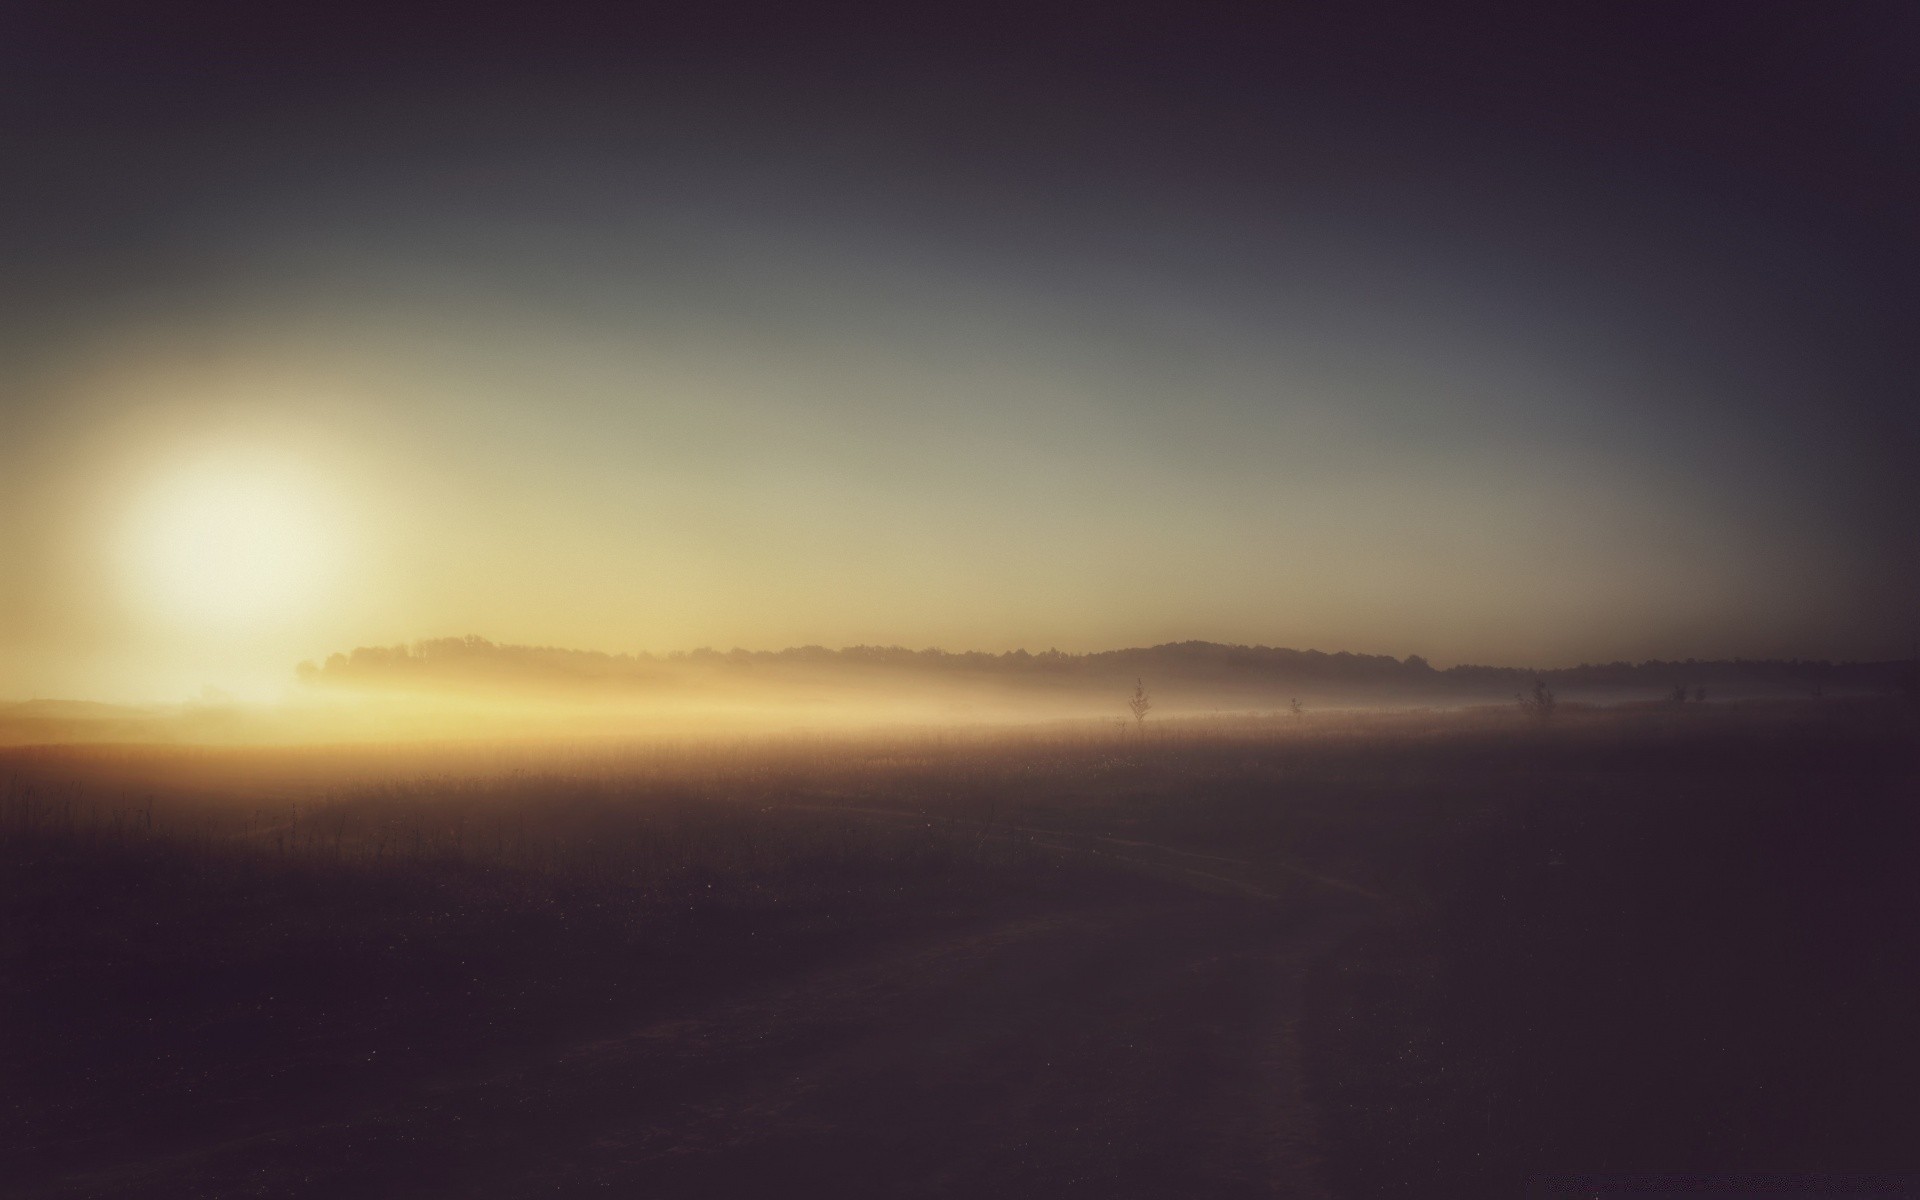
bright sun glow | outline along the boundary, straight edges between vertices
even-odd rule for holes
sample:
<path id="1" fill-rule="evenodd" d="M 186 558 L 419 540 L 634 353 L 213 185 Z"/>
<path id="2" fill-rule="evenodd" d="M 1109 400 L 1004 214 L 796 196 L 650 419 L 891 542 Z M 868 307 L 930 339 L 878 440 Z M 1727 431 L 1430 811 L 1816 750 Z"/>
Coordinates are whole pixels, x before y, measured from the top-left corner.
<path id="1" fill-rule="evenodd" d="M 157 616 L 230 630 L 267 628 L 315 608 L 330 573 L 334 538 L 316 493 L 294 473 L 254 464 L 209 460 L 167 476 L 141 498 L 132 525 L 129 551 L 137 603 Z"/>

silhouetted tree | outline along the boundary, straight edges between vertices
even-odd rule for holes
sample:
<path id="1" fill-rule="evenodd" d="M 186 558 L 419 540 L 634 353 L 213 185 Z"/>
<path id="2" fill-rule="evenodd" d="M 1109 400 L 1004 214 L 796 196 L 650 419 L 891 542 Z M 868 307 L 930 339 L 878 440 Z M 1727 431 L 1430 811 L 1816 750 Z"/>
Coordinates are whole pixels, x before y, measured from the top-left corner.
<path id="1" fill-rule="evenodd" d="M 1688 698 L 1689 688 L 1683 683 L 1675 685 L 1669 695 L 1669 700 L 1675 705 L 1684 705 Z"/>
<path id="2" fill-rule="evenodd" d="M 1553 715 L 1557 706 L 1556 697 L 1542 680 L 1536 679 L 1530 692 L 1522 695 L 1516 695 L 1516 701 L 1527 714 L 1537 719 L 1544 721 Z"/>
<path id="3" fill-rule="evenodd" d="M 1705 703 L 1707 696 L 1707 689 L 1703 686 L 1696 686 L 1693 690 L 1693 700 L 1697 703 Z"/>
<path id="4" fill-rule="evenodd" d="M 1304 716 L 1305 709 L 1298 698 L 1292 698 L 1289 703 L 1289 710 L 1291 714 L 1296 720 Z"/>
<path id="5" fill-rule="evenodd" d="M 1142 680 L 1137 679 L 1134 691 L 1128 702 L 1128 707 L 1136 722 L 1136 727 L 1143 731 L 1145 717 L 1152 707 L 1150 696 L 1144 687 Z"/>

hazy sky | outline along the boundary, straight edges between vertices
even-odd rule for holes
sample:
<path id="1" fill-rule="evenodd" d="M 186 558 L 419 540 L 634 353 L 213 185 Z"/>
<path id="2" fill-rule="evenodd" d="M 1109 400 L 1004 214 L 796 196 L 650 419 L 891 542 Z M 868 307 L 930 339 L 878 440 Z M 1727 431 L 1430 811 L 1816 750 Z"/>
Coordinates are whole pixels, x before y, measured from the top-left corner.
<path id="1" fill-rule="evenodd" d="M 206 682 L 257 694 L 329 650 L 454 634 L 611 650 L 861 643 L 1081 650 L 1191 638 L 1535 665 L 1660 656 L 1886 657 L 1905 652 L 1920 606 L 1915 368 L 1920 365 L 1920 10 L 1910 5 L 1368 6 L 1276 19 L 1272 7 L 956 6 L 942 19 L 897 14 L 933 6 L 547 6 L 513 17 L 479 6 L 11 4 L 0 18 L 0 696 L 182 697 Z"/>

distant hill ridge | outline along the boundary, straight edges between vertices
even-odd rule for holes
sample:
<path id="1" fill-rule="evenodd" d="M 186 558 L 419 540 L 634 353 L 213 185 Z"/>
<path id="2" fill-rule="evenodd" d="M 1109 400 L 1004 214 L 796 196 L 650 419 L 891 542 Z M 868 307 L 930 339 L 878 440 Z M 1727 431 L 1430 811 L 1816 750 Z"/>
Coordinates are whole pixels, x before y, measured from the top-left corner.
<path id="1" fill-rule="evenodd" d="M 1539 678 L 1554 687 L 1649 688 L 1732 685 L 1806 691 L 1829 688 L 1877 688 L 1897 685 L 1908 664 L 1898 661 L 1837 663 L 1823 660 L 1647 660 L 1549 669 L 1472 665 L 1436 669 L 1425 659 L 1191 641 L 1077 654 L 1054 650 L 993 653 L 862 645 L 834 649 L 813 645 L 770 651 L 700 649 L 665 654 L 619 653 L 497 643 L 477 636 L 427 639 L 407 645 L 364 647 L 298 666 L 299 677 L 312 684 L 389 684 L 409 680 L 664 681 L 691 671 L 710 670 L 739 675 L 770 667 L 782 675 L 891 672 L 934 676 L 1101 682 L 1132 676 L 1219 684 L 1300 682 L 1475 692 L 1517 688 Z"/>

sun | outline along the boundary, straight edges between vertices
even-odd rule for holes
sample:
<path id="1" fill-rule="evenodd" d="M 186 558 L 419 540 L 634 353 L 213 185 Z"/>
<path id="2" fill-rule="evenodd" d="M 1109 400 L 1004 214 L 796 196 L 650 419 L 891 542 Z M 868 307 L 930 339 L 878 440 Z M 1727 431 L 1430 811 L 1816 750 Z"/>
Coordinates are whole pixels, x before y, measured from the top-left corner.
<path id="1" fill-rule="evenodd" d="M 151 614 L 171 620 L 235 631 L 273 626 L 311 611 L 322 602 L 333 570 L 335 534 L 320 495 L 309 480 L 281 465 L 216 458 L 187 464 L 159 477 L 137 502 L 129 531 L 128 554 L 136 602 Z"/>

